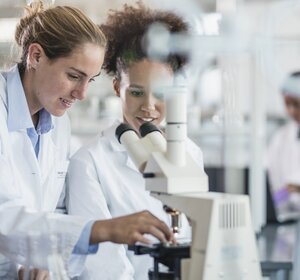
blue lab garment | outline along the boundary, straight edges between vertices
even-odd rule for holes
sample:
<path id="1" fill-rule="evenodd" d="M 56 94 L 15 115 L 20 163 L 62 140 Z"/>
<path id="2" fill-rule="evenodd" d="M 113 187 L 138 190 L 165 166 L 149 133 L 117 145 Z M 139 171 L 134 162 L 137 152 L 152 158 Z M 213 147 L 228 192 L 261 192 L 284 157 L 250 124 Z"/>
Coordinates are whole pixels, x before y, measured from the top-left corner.
<path id="1" fill-rule="evenodd" d="M 88 222 L 84 228 L 80 236 L 79 240 L 74 248 L 73 253 L 74 254 L 93 254 L 97 253 L 98 249 L 98 244 L 93 245 L 89 245 L 89 241 L 91 233 L 92 227 L 95 221 L 91 220 L 93 221 Z"/>

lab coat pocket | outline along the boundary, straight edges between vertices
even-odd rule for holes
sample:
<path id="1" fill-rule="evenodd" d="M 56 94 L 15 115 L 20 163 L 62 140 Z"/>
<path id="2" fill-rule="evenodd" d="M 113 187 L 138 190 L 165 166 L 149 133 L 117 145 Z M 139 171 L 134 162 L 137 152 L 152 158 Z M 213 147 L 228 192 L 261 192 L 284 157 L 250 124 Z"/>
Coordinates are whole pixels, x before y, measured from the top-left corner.
<path id="1" fill-rule="evenodd" d="M 51 172 L 50 176 L 45 184 L 47 185 L 45 189 L 47 189 L 47 193 L 45 199 L 45 203 L 46 211 L 54 211 L 60 198 L 61 193 L 62 193 L 65 182 L 65 180 L 67 173 L 69 162 L 68 160 L 64 161 L 61 161 L 56 163 L 53 169 L 53 172 Z"/>

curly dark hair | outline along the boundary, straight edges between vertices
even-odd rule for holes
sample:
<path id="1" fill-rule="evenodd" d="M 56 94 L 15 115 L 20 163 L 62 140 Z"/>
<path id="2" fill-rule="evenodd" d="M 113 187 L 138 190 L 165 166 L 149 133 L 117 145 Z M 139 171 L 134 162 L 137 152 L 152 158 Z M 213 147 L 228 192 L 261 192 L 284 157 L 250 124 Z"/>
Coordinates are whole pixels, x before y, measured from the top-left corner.
<path id="1" fill-rule="evenodd" d="M 125 4 L 122 11 L 110 10 L 106 23 L 100 25 L 101 30 L 103 31 L 107 39 L 107 44 L 104 62 L 102 67 L 106 72 L 107 74 L 115 76 L 118 79 L 120 79 L 121 71 L 126 71 L 130 63 L 140 60 L 147 57 L 146 51 L 143 47 L 143 39 L 150 25 L 156 22 L 160 22 L 166 26 L 170 33 L 188 33 L 188 25 L 181 17 L 171 12 L 154 10 L 145 7 L 143 3 L 139 1 L 136 3 L 136 7 Z M 187 61 L 187 56 L 176 54 L 171 54 L 166 58 L 166 63 L 169 64 L 174 72 L 180 69 Z"/>

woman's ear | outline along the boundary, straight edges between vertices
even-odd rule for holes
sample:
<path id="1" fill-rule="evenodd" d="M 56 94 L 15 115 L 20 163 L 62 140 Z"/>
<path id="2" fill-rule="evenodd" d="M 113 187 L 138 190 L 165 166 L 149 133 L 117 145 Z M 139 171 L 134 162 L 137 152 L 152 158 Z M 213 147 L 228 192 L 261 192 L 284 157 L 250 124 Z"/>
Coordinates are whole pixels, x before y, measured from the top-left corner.
<path id="1" fill-rule="evenodd" d="M 120 97 L 120 84 L 119 80 L 115 77 L 114 79 L 113 77 L 113 86 L 116 96 Z"/>
<path id="2" fill-rule="evenodd" d="M 40 62 L 42 57 L 45 56 L 44 50 L 43 49 L 41 45 L 37 43 L 33 43 L 29 46 L 28 50 L 27 61 L 27 66 L 30 68 L 36 69 L 36 68 Z"/>

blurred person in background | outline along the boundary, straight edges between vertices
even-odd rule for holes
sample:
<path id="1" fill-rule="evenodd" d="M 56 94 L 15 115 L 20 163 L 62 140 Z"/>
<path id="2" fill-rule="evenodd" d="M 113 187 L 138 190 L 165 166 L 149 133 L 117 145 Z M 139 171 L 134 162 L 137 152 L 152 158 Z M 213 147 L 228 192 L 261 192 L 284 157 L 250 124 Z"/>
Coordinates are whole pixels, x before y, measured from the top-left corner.
<path id="1" fill-rule="evenodd" d="M 276 210 L 279 215 L 296 212 L 300 212 L 300 72 L 294 72 L 287 77 L 281 89 L 282 95 L 288 115 L 290 119 L 286 124 L 277 131 L 271 140 L 267 153 L 267 168 L 271 191 Z"/>

